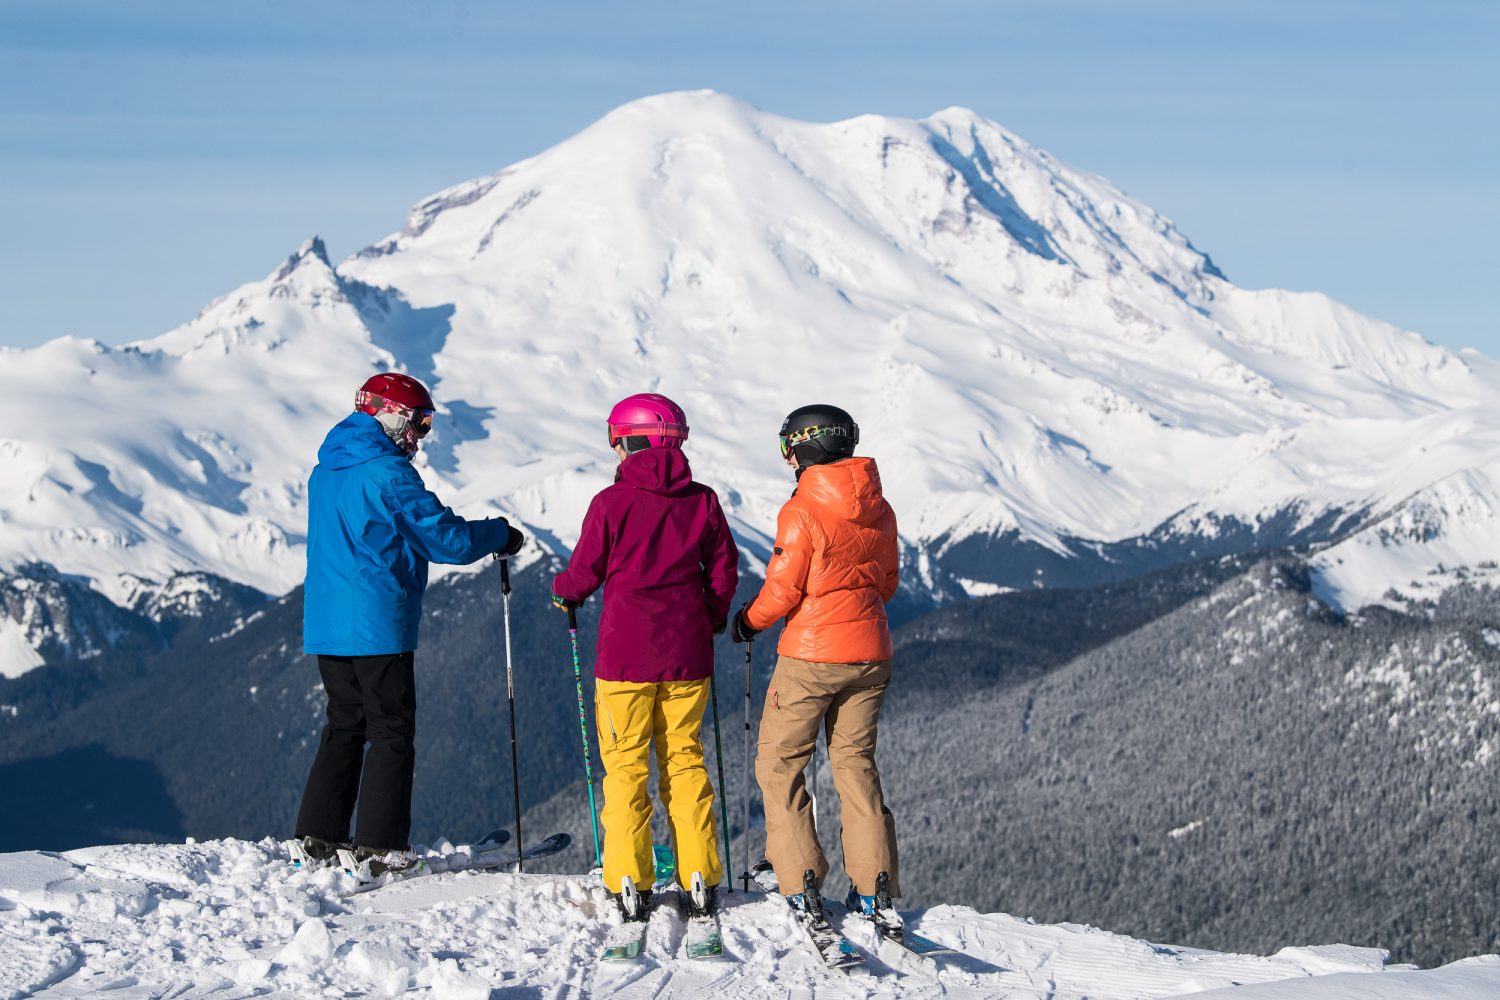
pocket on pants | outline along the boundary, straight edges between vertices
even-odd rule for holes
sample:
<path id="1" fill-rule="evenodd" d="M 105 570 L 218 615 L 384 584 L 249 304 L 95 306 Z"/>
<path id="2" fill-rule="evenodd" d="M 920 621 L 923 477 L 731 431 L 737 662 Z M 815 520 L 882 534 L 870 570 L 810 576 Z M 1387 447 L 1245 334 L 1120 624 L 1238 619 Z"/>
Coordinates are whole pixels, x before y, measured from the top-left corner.
<path id="1" fill-rule="evenodd" d="M 609 749 L 613 751 L 619 748 L 619 737 L 613 716 L 608 707 L 608 700 L 603 698 L 596 698 L 596 718 L 601 722 L 600 728 L 600 736 L 601 750 L 606 749 L 603 745 L 605 740 L 605 723 L 607 725 L 609 736 Z"/>

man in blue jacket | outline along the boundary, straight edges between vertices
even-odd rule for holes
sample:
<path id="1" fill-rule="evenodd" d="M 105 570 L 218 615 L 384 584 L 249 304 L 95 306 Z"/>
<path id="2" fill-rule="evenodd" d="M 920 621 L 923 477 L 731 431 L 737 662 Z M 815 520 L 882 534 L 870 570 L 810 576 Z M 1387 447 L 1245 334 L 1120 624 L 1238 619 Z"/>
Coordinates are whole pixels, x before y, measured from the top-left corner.
<path id="1" fill-rule="evenodd" d="M 304 596 L 304 652 L 316 656 L 328 701 L 327 718 L 296 823 L 297 853 L 303 862 L 328 863 L 347 841 L 357 796 L 360 810 L 353 843 L 356 857 L 372 876 L 413 865 L 408 845 L 414 763 L 415 693 L 413 665 L 429 563 L 468 564 L 492 554 L 513 555 L 525 538 L 503 518 L 463 520 L 428 490 L 410 460 L 433 424 L 434 403 L 424 385 L 407 375 L 386 372 L 369 378 L 356 395 L 356 410 L 328 432 L 310 478 L 307 568 Z"/>

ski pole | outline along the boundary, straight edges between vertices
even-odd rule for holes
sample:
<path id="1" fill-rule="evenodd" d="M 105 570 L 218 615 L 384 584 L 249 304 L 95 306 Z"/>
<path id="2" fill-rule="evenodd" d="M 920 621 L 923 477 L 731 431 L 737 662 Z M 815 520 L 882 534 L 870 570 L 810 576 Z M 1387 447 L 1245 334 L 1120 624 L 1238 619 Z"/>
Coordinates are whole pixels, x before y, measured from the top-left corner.
<path id="1" fill-rule="evenodd" d="M 746 863 L 742 877 L 743 890 L 749 893 L 750 871 L 751 835 L 750 831 L 752 766 L 751 762 L 752 662 L 753 639 L 745 643 L 745 707 L 743 742 L 744 746 L 745 780 L 743 806 L 744 821 L 743 832 Z"/>
<path id="2" fill-rule="evenodd" d="M 568 612 L 569 631 L 572 649 L 572 657 L 579 714 L 584 766 L 590 817 L 596 858 L 596 867 L 602 867 L 602 854 L 592 779 L 591 758 L 587 729 L 587 722 L 582 685 L 576 609 L 569 607 Z"/>
<path id="3" fill-rule="evenodd" d="M 724 857 L 723 870 L 729 894 L 733 892 L 733 880 L 729 873 L 731 864 L 730 857 L 730 837 L 727 799 L 725 795 L 725 785 L 719 717 L 717 706 L 716 686 L 714 675 L 710 674 L 710 690 L 714 731 L 719 795 L 723 825 Z"/>
<path id="4" fill-rule="evenodd" d="M 810 762 L 808 766 L 809 780 L 809 792 L 811 801 L 813 830 L 816 837 L 817 829 L 818 807 L 818 733 L 815 729 Z"/>
<path id="5" fill-rule="evenodd" d="M 508 557 L 500 560 L 507 689 L 509 708 L 509 724 L 517 852 L 523 851 L 525 846 L 521 828 L 521 811 L 520 807 L 515 704 L 510 617 L 510 598 L 511 590 Z M 517 872 L 524 872 L 524 862 L 518 852 L 517 859 Z"/>

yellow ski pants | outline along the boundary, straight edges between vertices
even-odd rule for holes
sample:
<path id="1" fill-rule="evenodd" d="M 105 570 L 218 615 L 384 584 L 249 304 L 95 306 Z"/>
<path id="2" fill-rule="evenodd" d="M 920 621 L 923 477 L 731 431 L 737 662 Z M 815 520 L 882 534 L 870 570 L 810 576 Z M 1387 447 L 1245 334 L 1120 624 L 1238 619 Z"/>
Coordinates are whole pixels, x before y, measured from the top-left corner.
<path id="1" fill-rule="evenodd" d="M 596 712 L 601 759 L 605 770 L 601 819 L 604 830 L 603 871 L 605 888 L 620 893 L 623 877 L 629 876 L 638 888 L 649 888 L 654 880 L 651 822 L 653 808 L 648 791 L 649 751 L 654 743 L 658 768 L 659 796 L 669 818 L 679 880 L 688 886 L 693 872 L 700 872 L 706 885 L 717 885 L 723 874 L 717 849 L 713 790 L 705 768 L 701 727 L 710 692 L 710 680 L 639 683 L 595 680 Z"/>

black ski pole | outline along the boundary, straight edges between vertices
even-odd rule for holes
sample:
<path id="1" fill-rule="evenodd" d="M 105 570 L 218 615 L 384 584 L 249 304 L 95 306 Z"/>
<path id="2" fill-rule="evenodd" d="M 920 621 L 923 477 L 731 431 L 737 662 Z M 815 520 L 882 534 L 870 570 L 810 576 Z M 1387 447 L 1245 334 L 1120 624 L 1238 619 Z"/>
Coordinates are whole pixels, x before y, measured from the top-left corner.
<path id="1" fill-rule="evenodd" d="M 743 805 L 744 823 L 743 827 L 744 847 L 746 863 L 742 878 L 743 890 L 749 893 L 750 872 L 751 834 L 750 830 L 752 763 L 751 764 L 752 658 L 753 639 L 745 643 L 745 661 L 744 752 L 745 781 Z"/>
<path id="2" fill-rule="evenodd" d="M 731 866 L 730 853 L 730 836 L 728 810 L 722 753 L 719 717 L 717 706 L 716 685 L 714 675 L 710 674 L 710 687 L 720 805 L 723 824 L 724 860 L 722 867 L 729 894 L 733 892 L 733 879 L 730 873 Z"/>
<path id="3" fill-rule="evenodd" d="M 524 872 L 524 862 L 520 854 L 525 848 L 521 827 L 521 811 L 519 789 L 517 736 L 509 601 L 511 592 L 508 558 L 502 558 L 500 562 L 507 686 L 513 789 L 517 852 L 517 872 Z"/>
<path id="4" fill-rule="evenodd" d="M 602 867 L 602 853 L 592 779 L 591 758 L 587 729 L 587 721 L 582 686 L 576 608 L 570 607 L 568 611 L 568 621 L 581 733 L 584 767 L 589 809 L 595 849 L 596 867 Z"/>

